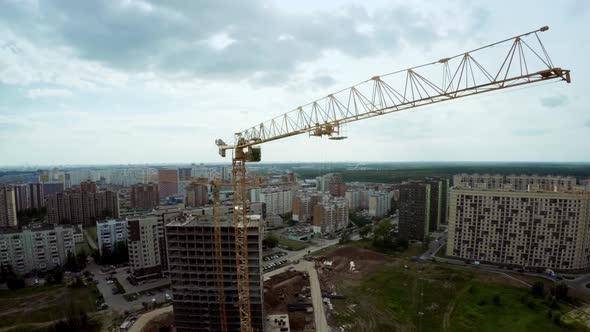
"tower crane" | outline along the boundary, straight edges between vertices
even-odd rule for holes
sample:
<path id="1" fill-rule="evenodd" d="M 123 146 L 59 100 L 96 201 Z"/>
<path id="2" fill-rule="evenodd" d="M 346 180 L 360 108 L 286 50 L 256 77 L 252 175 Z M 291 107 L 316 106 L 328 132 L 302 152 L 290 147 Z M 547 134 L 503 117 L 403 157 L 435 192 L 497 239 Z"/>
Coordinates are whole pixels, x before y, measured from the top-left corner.
<path id="1" fill-rule="evenodd" d="M 305 133 L 319 137 L 341 138 L 341 128 L 343 124 L 401 111 L 489 92 L 549 81 L 563 81 L 570 83 L 570 70 L 561 68 L 553 64 L 539 36 L 541 32 L 548 31 L 548 26 L 539 29 L 433 62 L 370 78 L 351 87 L 336 92 L 286 113 L 234 134 L 232 145 L 218 138 L 215 142 L 221 156 L 225 157 L 228 150 L 232 151 L 232 167 L 234 198 L 234 208 L 235 248 L 239 315 L 241 332 L 252 332 L 248 267 L 247 206 L 246 194 L 247 188 L 246 163 L 261 161 L 261 144 Z"/>

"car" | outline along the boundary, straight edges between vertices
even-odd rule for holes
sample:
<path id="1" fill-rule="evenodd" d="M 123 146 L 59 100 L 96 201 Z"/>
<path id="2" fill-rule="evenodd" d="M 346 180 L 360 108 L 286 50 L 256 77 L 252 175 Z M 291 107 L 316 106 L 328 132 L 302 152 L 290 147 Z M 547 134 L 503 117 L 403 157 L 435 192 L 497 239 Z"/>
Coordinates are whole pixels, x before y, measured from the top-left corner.
<path id="1" fill-rule="evenodd" d="M 105 281 L 107 282 L 105 283 L 109 284 L 113 284 L 115 282 L 113 280 L 109 279 Z"/>
<path id="2" fill-rule="evenodd" d="M 156 303 L 157 302 L 155 298 L 152 298 L 151 302 L 154 303 Z"/>
<path id="3" fill-rule="evenodd" d="M 119 289 L 115 287 L 113 288 L 112 289 L 112 293 L 113 295 L 118 294 L 120 293 Z"/>
<path id="4" fill-rule="evenodd" d="M 167 293 L 165 295 L 165 299 L 168 301 L 172 300 L 172 295 L 171 295 Z"/>

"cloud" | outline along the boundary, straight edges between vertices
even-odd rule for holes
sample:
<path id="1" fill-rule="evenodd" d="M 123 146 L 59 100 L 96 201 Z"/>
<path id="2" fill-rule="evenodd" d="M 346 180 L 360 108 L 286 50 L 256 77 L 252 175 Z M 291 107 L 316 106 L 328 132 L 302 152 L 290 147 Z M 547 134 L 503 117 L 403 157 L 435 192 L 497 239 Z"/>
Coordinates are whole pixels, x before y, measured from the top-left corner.
<path id="1" fill-rule="evenodd" d="M 517 129 L 512 131 L 513 136 L 525 136 L 523 137 L 541 136 L 545 134 L 547 130 L 539 129 Z"/>
<path id="2" fill-rule="evenodd" d="M 36 43 L 66 47 L 80 58 L 97 62 L 109 68 L 130 72 L 153 70 L 172 74 L 184 73 L 202 78 L 251 79 L 256 73 L 263 78 L 254 78 L 255 83 L 273 85 L 276 77 L 284 77 L 295 70 L 298 64 L 317 60 L 329 49 L 353 57 L 365 57 L 382 51 L 397 52 L 401 50 L 402 36 L 414 44 L 429 45 L 446 38 L 442 26 L 450 26 L 447 19 L 427 6 L 424 10 L 394 5 L 370 12 L 365 7 L 350 6 L 331 11 L 298 13 L 286 11 L 266 1 L 172 1 L 80 1 L 57 0 L 36 2 L 9 2 L 0 14 L 0 19 L 19 23 L 16 33 Z M 475 10 L 469 6 L 457 6 L 459 11 L 454 14 L 467 16 Z M 467 35 L 471 27 L 456 28 Z"/>
<path id="3" fill-rule="evenodd" d="M 319 86 L 324 87 L 328 87 L 333 85 L 336 81 L 332 76 L 328 75 L 318 75 L 312 79 L 312 83 Z"/>
<path id="4" fill-rule="evenodd" d="M 47 97 L 69 97 L 73 95 L 73 94 L 70 90 L 64 89 L 46 88 L 42 88 L 40 89 L 31 89 L 27 91 L 26 96 L 28 98 L 35 99 Z"/>
<path id="5" fill-rule="evenodd" d="M 549 108 L 553 108 L 565 105 L 569 102 L 567 96 L 563 95 L 559 95 L 557 96 L 543 97 L 540 99 L 542 106 Z"/>

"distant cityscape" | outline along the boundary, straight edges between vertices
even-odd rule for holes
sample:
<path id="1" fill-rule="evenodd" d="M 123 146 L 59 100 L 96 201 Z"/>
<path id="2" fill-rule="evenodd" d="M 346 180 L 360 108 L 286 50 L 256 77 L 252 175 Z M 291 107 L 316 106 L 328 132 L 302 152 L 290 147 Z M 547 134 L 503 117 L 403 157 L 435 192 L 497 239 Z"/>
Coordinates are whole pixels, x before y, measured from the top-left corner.
<path id="1" fill-rule="evenodd" d="M 340 173 L 328 173 L 312 178 L 301 178 L 291 169 L 269 169 L 248 192 L 249 222 L 248 237 L 252 323 L 255 330 L 263 331 L 267 319 L 266 311 L 276 311 L 265 304 L 264 275 L 284 269 L 304 254 L 288 254 L 285 259 L 274 259 L 274 246 L 287 253 L 316 242 L 317 249 L 374 232 L 380 223 L 390 223 L 393 238 L 410 243 L 428 243 L 435 237 L 438 245 L 419 258 L 430 260 L 456 259 L 473 264 L 494 264 L 524 271 L 553 274 L 584 270 L 590 267 L 590 180 L 567 176 L 470 174 L 462 173 L 449 177 L 430 177 L 393 183 L 345 181 Z M 53 270 L 63 268 L 72 257 L 80 254 L 93 256 L 98 271 L 118 271 L 118 267 L 128 266 L 128 274 L 117 280 L 131 288 L 157 283 L 170 284 L 164 302 L 171 301 L 174 312 L 174 324 L 177 330 L 206 329 L 219 330 L 224 317 L 229 330 L 239 330 L 239 316 L 231 300 L 239 296 L 235 287 L 235 257 L 233 192 L 229 185 L 220 191 L 220 215 L 222 226 L 225 301 L 220 302 L 216 288 L 207 286 L 216 283 L 214 239 L 214 180 L 229 184 L 233 180 L 229 166 L 193 165 L 189 167 L 164 168 L 40 170 L 0 186 L 0 262 L 3 272 L 37 280 Z M 107 276 L 106 284 L 99 286 L 105 302 L 99 305 L 131 309 L 111 298 L 126 292 L 125 286 L 115 287 Z"/>

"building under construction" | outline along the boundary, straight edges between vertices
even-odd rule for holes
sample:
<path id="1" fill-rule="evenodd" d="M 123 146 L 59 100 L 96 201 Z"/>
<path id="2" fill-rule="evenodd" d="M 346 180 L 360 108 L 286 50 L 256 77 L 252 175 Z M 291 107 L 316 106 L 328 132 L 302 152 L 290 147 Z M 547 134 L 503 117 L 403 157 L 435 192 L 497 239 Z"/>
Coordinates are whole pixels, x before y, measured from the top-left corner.
<path id="1" fill-rule="evenodd" d="M 216 269 L 215 232 L 214 222 L 212 216 L 198 216 L 182 214 L 166 226 L 166 231 L 169 271 L 173 296 L 173 305 L 176 330 L 180 332 L 191 331 L 222 331 L 222 305 L 225 309 L 227 331 L 240 331 L 240 322 L 236 268 L 235 243 L 235 231 L 232 218 L 226 216 L 221 218 L 221 245 L 223 285 L 222 293 L 218 286 L 219 277 Z M 252 331 L 263 331 L 263 291 L 261 266 L 262 240 L 262 226 L 258 220 L 250 220 L 248 224 L 248 263 Z M 220 294 L 223 294 L 224 303 L 220 304 Z"/>

